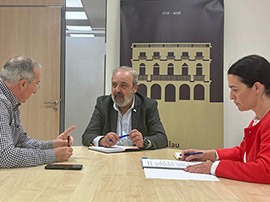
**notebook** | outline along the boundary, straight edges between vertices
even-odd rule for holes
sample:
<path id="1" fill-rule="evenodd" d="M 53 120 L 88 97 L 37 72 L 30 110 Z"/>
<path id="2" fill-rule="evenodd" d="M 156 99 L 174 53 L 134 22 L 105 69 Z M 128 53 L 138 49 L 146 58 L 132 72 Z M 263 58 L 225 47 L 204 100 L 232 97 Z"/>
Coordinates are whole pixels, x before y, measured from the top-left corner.
<path id="1" fill-rule="evenodd" d="M 111 147 L 93 146 L 89 146 L 88 149 L 91 150 L 97 151 L 105 153 L 114 153 L 123 152 L 132 151 L 136 151 L 141 150 L 136 146 L 119 146 L 115 145 Z"/>

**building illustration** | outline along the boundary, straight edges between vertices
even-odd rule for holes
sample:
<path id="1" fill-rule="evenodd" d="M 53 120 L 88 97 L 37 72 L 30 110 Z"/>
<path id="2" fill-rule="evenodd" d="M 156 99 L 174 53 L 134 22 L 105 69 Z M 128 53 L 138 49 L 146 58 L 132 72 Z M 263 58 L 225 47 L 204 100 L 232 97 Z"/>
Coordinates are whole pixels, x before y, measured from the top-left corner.
<path id="1" fill-rule="evenodd" d="M 139 87 L 138 91 L 148 97 L 166 102 L 194 101 L 209 102 L 210 98 L 210 86 L 211 82 L 210 77 L 210 68 L 211 60 L 210 55 L 211 43 L 132 43 L 132 60 L 131 58 L 132 67 L 139 73 Z"/>

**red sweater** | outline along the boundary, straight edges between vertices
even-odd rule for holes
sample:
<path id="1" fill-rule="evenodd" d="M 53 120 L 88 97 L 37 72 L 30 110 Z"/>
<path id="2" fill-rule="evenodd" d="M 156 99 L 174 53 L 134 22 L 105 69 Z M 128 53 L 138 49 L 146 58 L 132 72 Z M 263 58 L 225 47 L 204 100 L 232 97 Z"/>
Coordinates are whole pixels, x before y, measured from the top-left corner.
<path id="1" fill-rule="evenodd" d="M 252 126 L 253 120 L 248 127 L 244 129 L 245 137 L 240 146 L 228 149 L 216 149 L 219 156 L 220 162 L 216 170 L 216 176 L 228 178 L 242 181 L 246 181 L 250 182 L 270 184 L 270 111 L 254 126 Z M 245 151 L 246 153 L 246 163 L 243 162 Z"/>

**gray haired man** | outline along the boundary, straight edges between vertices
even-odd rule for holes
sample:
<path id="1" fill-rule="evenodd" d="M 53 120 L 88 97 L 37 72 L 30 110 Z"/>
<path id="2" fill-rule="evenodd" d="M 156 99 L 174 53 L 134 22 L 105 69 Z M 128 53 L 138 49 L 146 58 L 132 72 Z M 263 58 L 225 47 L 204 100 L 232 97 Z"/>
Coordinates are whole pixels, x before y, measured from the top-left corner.
<path id="1" fill-rule="evenodd" d="M 25 56 L 15 56 L 7 61 L 7 62 L 4 66 L 0 75 L 0 154 L 0 168 L 7 168 L 20 167 L 35 166 L 47 163 L 50 163 L 58 161 L 66 161 L 72 154 L 72 148 L 68 146 L 67 135 L 76 128 L 75 126 L 71 127 L 61 134 L 54 140 L 50 141 L 41 141 L 33 139 L 27 136 L 26 132 L 22 126 L 20 118 L 20 113 L 19 106 L 23 103 L 33 94 L 38 92 L 40 80 L 40 71 L 41 65 L 37 63 L 30 58 Z M 70 145 L 73 141 L 73 138 L 70 138 Z"/>

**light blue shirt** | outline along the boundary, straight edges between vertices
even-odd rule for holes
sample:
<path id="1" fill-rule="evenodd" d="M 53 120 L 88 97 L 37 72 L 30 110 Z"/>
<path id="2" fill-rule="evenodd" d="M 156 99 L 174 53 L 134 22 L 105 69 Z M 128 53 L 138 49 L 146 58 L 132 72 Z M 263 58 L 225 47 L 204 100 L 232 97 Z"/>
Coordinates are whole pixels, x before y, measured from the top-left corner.
<path id="1" fill-rule="evenodd" d="M 118 112 L 117 127 L 116 133 L 120 136 L 122 136 L 128 134 L 132 129 L 132 121 L 131 117 L 132 113 L 133 112 L 131 111 L 136 109 L 133 109 L 135 104 L 135 95 L 133 98 L 133 102 L 131 106 L 126 113 L 122 116 L 118 107 L 114 102 L 113 108 Z M 133 146 L 133 144 L 129 137 L 123 137 L 125 138 L 121 138 L 119 142 L 115 145 L 128 146 Z"/>
<path id="2" fill-rule="evenodd" d="M 114 102 L 113 107 L 118 113 L 117 126 L 116 134 L 117 133 L 119 137 L 120 136 L 128 134 L 132 129 L 132 119 L 131 114 L 132 116 L 132 110 L 134 110 L 136 109 L 133 109 L 135 104 L 135 97 L 134 95 L 132 104 L 131 106 L 126 113 L 122 116 L 120 112 L 119 108 Z M 115 145 L 126 146 L 133 146 L 133 144 L 129 137 L 123 137 L 125 138 L 121 138 L 119 142 Z M 97 136 L 93 141 L 92 143 L 96 146 L 99 146 L 99 140 L 105 136 Z"/>

